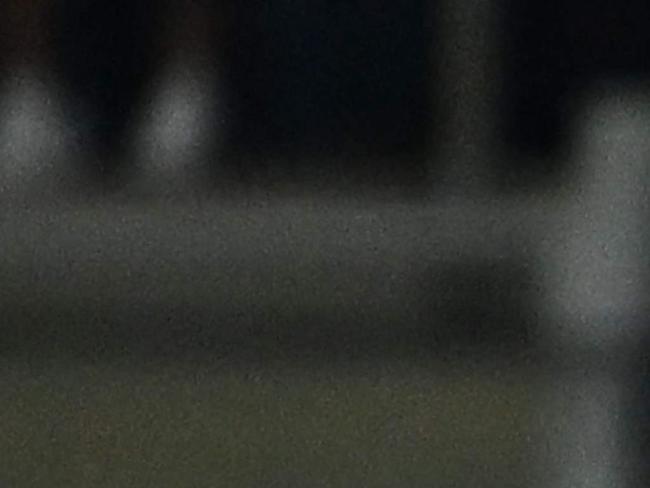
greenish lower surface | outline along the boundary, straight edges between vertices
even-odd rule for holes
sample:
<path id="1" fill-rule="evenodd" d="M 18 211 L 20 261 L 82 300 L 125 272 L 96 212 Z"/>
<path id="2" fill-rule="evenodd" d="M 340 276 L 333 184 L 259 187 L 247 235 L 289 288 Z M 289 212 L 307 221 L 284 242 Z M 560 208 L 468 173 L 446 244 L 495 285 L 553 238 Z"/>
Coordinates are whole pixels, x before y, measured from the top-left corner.
<path id="1" fill-rule="evenodd" d="M 497 375 L 482 368 L 466 369 L 441 365 L 428 367 L 406 363 L 354 364 L 308 369 L 296 365 L 263 364 L 212 368 L 188 364 L 120 364 L 114 363 L 26 361 L 17 359 L 0 362 L 0 487 L 176 487 L 359 486 L 528 487 L 531 474 L 531 442 L 535 386 L 517 371 Z"/>

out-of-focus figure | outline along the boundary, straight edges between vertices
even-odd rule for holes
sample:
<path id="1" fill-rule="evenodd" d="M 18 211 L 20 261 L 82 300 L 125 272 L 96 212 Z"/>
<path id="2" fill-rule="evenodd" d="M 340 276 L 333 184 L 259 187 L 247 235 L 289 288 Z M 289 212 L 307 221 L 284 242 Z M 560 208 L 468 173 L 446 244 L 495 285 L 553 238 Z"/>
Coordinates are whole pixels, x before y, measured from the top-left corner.
<path id="1" fill-rule="evenodd" d="M 224 169 L 219 149 L 228 124 L 227 105 L 228 99 L 221 82 L 220 39 L 224 25 L 222 2 L 202 3 L 185 0 L 175 0 L 170 3 L 162 29 L 160 39 L 164 54 L 160 62 L 160 68 L 152 85 L 152 92 L 141 107 L 134 130 L 133 147 L 138 167 L 138 191 L 153 192 L 159 195 L 183 194 L 201 189 L 206 175 L 213 177 L 212 170 Z"/>
<path id="2" fill-rule="evenodd" d="M 56 192 L 64 166 L 64 160 L 71 157 L 72 134 L 67 127 L 61 104 L 61 95 L 51 71 L 52 33 L 48 9 L 49 3 L 43 0 L 9 0 L 0 4 L 0 193 L 4 196 L 41 195 L 45 192 Z"/>

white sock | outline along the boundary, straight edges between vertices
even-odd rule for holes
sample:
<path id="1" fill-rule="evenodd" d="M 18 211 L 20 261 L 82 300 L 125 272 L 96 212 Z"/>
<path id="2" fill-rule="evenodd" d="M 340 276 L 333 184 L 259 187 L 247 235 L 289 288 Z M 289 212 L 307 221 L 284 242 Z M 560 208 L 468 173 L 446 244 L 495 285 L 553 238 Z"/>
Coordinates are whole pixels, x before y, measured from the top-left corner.
<path id="1" fill-rule="evenodd" d="M 150 103 L 145 106 L 143 115 L 136 125 L 134 146 L 138 167 L 138 178 L 146 193 L 163 194 L 182 192 L 188 190 L 188 186 L 198 178 L 198 173 L 215 144 L 215 138 L 220 138 L 221 126 L 218 112 L 219 106 L 218 80 L 216 74 L 202 70 L 200 64 L 179 61 L 173 64 L 153 91 Z"/>
<path id="2" fill-rule="evenodd" d="M 55 192 L 64 177 L 67 159 L 71 158 L 72 140 L 71 131 L 65 119 L 56 86 L 47 82 L 47 78 L 39 76 L 39 71 L 35 68 L 26 67 L 15 71 L 4 83 L 0 92 L 0 192 L 5 196 L 27 195 L 42 196 L 50 192 Z"/>

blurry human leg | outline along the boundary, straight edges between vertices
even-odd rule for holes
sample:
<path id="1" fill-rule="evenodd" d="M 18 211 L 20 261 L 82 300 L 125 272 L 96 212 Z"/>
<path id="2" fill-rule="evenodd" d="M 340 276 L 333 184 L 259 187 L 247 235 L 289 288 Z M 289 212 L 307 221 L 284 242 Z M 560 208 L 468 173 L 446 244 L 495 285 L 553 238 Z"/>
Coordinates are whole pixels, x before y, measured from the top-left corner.
<path id="1" fill-rule="evenodd" d="M 48 2 L 41 0 L 18 1 L 12 0 L 0 5 L 0 28 L 3 50 L 0 54 L 2 69 L 0 97 L 0 192 L 6 196 L 28 195 L 32 197 L 38 194 L 41 198 L 47 190 L 55 192 L 62 180 L 61 173 L 70 155 L 72 136 L 65 123 L 60 103 L 60 93 L 51 75 L 50 39 Z"/>
<path id="2" fill-rule="evenodd" d="M 632 468 L 624 453 L 628 452 L 629 436 L 623 421 L 628 411 L 626 366 L 644 332 L 647 309 L 647 235 L 645 230 L 648 213 L 647 164 L 650 153 L 650 97 L 646 89 L 615 83 L 594 91 L 577 120 L 575 163 L 577 167 L 575 197 L 558 216 L 558 226 L 543 239 L 545 265 L 542 270 L 547 296 L 546 309 L 548 325 L 542 338 L 549 354 L 565 368 L 564 373 L 553 377 L 549 405 L 557 417 L 545 426 L 548 437 L 545 463 L 550 463 L 548 486 L 558 487 L 613 488 L 628 486 L 625 481 Z"/>
<path id="3" fill-rule="evenodd" d="M 161 195 L 181 194 L 197 187 L 199 177 L 209 165 L 218 165 L 218 147 L 224 124 L 223 106 L 225 98 L 220 85 L 218 54 L 218 47 L 212 43 L 213 34 L 219 23 L 218 10 L 214 4 L 175 0 L 170 3 L 161 37 L 165 54 L 160 71 L 153 86 L 153 94 L 142 107 L 135 130 L 134 151 L 139 163 L 138 178 L 141 183 L 141 190 Z"/>

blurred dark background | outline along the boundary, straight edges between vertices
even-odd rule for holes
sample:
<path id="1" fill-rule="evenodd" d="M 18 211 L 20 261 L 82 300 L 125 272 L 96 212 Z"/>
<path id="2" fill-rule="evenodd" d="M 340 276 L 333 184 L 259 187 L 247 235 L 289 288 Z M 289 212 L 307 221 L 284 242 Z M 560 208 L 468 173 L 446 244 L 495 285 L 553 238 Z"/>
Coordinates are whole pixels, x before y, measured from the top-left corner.
<path id="1" fill-rule="evenodd" d="M 645 23 L 650 7 L 646 1 L 632 1 L 621 4 L 607 1 L 555 0 L 548 2 L 506 2 L 503 43 L 506 61 L 504 69 L 506 98 L 504 104 L 506 140 L 521 153 L 529 153 L 539 156 L 559 155 L 571 142 L 571 111 L 586 89 L 595 83 L 615 79 L 626 81 L 648 78 L 650 38 Z"/>
<path id="2" fill-rule="evenodd" d="M 627 112 L 645 114 L 650 49 L 650 4 L 640 0 L 462 1 L 388 0 L 238 2 L 231 0 L 5 0 L 0 7 L 0 381 L 0 485 L 21 486 L 269 485 L 496 486 L 645 486 L 650 403 L 646 332 L 633 335 L 634 345 L 597 339 L 597 328 L 625 330 L 629 317 L 644 332 L 644 303 L 581 319 L 570 347 L 558 338 L 575 323 L 554 323 L 552 300 L 574 304 L 545 281 L 560 269 L 578 270 L 573 289 L 594 284 L 579 281 L 585 275 L 628 269 L 628 265 L 598 269 L 547 253 L 584 231 L 586 248 L 606 239 L 612 259 L 647 239 L 643 176 L 619 180 L 614 166 L 644 158 L 643 125 L 618 126 L 619 112 L 605 114 L 604 130 L 589 140 L 589 108 L 639 92 L 639 103 Z M 595 184 L 579 170 L 593 160 L 605 183 Z M 604 225 L 591 228 L 589 208 L 625 210 L 596 213 Z M 639 146 L 611 149 L 609 133 Z M 639 206 L 620 203 L 623 192 Z"/>
<path id="3" fill-rule="evenodd" d="M 463 15 L 444 13 L 445 4 L 411 0 L 403 3 L 365 1 L 299 4 L 291 1 L 274 3 L 213 1 L 113 2 L 61 0 L 54 2 L 6 2 L 2 33 L 5 75 L 30 60 L 47 65 L 66 94 L 66 110 L 83 143 L 98 152 L 96 166 L 106 169 L 122 164 L 129 154 L 112 154 L 127 144 L 129 121 L 148 107 L 146 102 L 172 51 L 182 50 L 188 57 L 202 52 L 200 69 L 218 74 L 226 102 L 212 115 L 227 122 L 213 125 L 224 132 L 214 153 L 231 158 L 210 159 L 209 165 L 236 164 L 241 174 L 263 172 L 266 166 L 283 167 L 281 175 L 313 180 L 315 174 L 355 175 L 357 183 L 417 185 L 435 178 L 435 149 L 444 144 L 450 117 L 448 97 L 465 94 L 452 88 L 466 83 L 472 69 L 456 72 L 459 78 L 451 82 L 446 78 L 455 41 L 447 28 Z M 649 8 L 642 0 L 623 3 L 556 0 L 549 2 L 506 2 L 492 9 L 499 20 L 488 23 L 495 33 L 465 35 L 480 44 L 492 67 L 486 68 L 468 52 L 466 58 L 475 71 L 489 70 L 498 88 L 483 94 L 492 98 L 495 147 L 507 155 L 501 163 L 505 178 L 540 180 L 560 170 L 571 145 L 571 125 L 576 102 L 591 85 L 603 80 L 637 80 L 647 75 L 649 36 L 644 24 Z M 461 110 L 473 110 L 461 100 L 454 102 Z M 491 49 L 500 54 L 490 58 Z"/>

